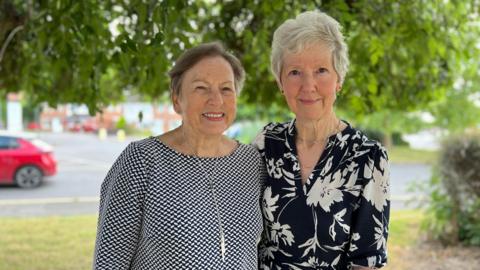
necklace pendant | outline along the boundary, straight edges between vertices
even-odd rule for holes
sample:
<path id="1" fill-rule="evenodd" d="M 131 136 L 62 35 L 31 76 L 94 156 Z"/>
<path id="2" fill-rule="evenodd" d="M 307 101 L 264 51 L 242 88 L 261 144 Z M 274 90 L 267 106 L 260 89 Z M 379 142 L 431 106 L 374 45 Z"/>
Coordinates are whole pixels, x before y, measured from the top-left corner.
<path id="1" fill-rule="evenodd" d="M 225 262 L 225 254 L 226 250 L 225 243 L 224 235 L 222 232 L 221 237 L 221 242 L 220 244 L 222 256 L 222 261 Z"/>

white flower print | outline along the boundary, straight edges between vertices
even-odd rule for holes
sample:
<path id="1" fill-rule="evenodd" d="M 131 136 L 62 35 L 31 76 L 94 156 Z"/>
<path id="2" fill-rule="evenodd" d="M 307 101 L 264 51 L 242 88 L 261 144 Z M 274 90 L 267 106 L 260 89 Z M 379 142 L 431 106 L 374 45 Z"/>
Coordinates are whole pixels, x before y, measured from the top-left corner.
<path id="1" fill-rule="evenodd" d="M 293 165 L 292 170 L 295 171 L 299 171 L 300 169 L 300 168 L 298 160 L 295 155 L 294 155 L 290 152 L 284 154 L 284 158 L 292 161 Z"/>
<path id="2" fill-rule="evenodd" d="M 358 170 L 357 168 L 354 172 L 350 173 L 350 175 L 347 182 L 344 187 L 346 188 L 343 190 L 352 194 L 357 197 L 360 194 L 362 187 L 361 185 L 355 185 L 357 181 L 358 177 Z"/>
<path id="3" fill-rule="evenodd" d="M 311 250 L 315 255 L 316 249 L 318 246 L 321 250 L 326 251 L 326 249 L 321 246 L 318 239 L 317 232 L 318 222 L 317 217 L 315 213 L 313 213 L 314 222 L 314 226 L 315 230 L 313 237 L 308 239 L 307 241 L 297 247 L 302 248 L 306 247 L 302 256 L 303 257 L 305 257 Z"/>
<path id="4" fill-rule="evenodd" d="M 373 268 L 374 266 L 375 268 L 376 263 L 377 259 L 376 261 L 376 256 L 371 256 L 367 258 L 368 264 L 368 266 Z"/>
<path id="5" fill-rule="evenodd" d="M 273 242 L 278 243 L 280 238 L 282 240 L 285 245 L 287 245 L 291 246 L 295 241 L 294 242 L 294 237 L 291 231 L 290 225 L 286 224 L 281 225 L 280 223 L 276 222 L 274 222 L 271 227 L 271 238 Z"/>
<path id="6" fill-rule="evenodd" d="M 364 190 L 363 195 L 367 201 L 369 201 L 379 211 L 383 211 L 383 208 L 387 206 L 387 201 L 390 197 L 389 168 L 386 159 L 382 157 L 380 160 L 379 165 L 380 169 L 375 166 L 373 166 L 372 178 L 365 187 Z"/>
<path id="7" fill-rule="evenodd" d="M 325 176 L 330 170 L 332 166 L 333 158 L 333 156 L 329 158 L 325 164 L 325 165 L 320 174 L 320 176 Z"/>
<path id="8" fill-rule="evenodd" d="M 318 258 L 314 256 L 310 256 L 307 261 L 305 261 L 301 263 L 297 263 L 297 265 L 316 269 L 320 267 L 326 267 L 330 265 L 328 263 L 323 261 L 320 263 L 319 264 Z M 292 269 L 302 269 L 296 267 Z"/>
<path id="9" fill-rule="evenodd" d="M 350 245 L 349 252 L 352 252 L 358 249 L 358 248 L 353 242 L 358 241 L 360 238 L 360 234 L 358 233 L 353 233 L 352 237 L 351 238 L 352 241 L 351 241 Z"/>
<path id="10" fill-rule="evenodd" d="M 325 212 L 330 212 L 330 206 L 335 202 L 341 202 L 343 198 L 342 192 L 339 188 L 343 185 L 344 181 L 342 178 L 341 171 L 338 171 L 334 174 L 332 182 L 331 179 L 331 173 L 323 179 L 320 177 L 317 179 L 307 195 L 307 205 L 317 206 L 320 205 Z"/>
<path id="11" fill-rule="evenodd" d="M 278 251 L 278 247 L 274 246 L 267 246 L 269 247 L 265 247 L 261 249 L 260 250 L 260 256 L 263 258 L 274 258 L 274 253 Z"/>
<path id="12" fill-rule="evenodd" d="M 263 201 L 263 205 L 262 210 L 264 215 L 269 221 L 273 222 L 274 218 L 273 216 L 273 212 L 279 207 L 277 205 L 276 207 L 277 200 L 278 202 L 279 195 L 272 197 L 272 191 L 271 187 L 267 187 L 264 192 Z"/>
<path id="13" fill-rule="evenodd" d="M 274 158 L 272 158 L 267 160 L 267 164 L 266 165 L 268 174 L 275 179 L 280 179 L 282 176 L 281 168 L 277 167 L 275 163 L 276 163 Z M 278 161 L 277 162 L 278 164 Z"/>
<path id="14" fill-rule="evenodd" d="M 265 232 L 263 233 L 259 253 L 259 264 L 261 268 L 273 270 L 288 269 L 293 270 L 325 268 L 334 269 L 343 269 L 351 266 L 350 258 L 365 256 L 365 263 L 375 267 L 386 264 L 386 238 L 388 234 L 388 217 L 385 213 L 389 210 L 388 187 L 388 162 L 385 151 L 379 143 L 369 139 L 361 132 L 348 127 L 328 141 L 327 150 L 317 169 L 313 171 L 306 184 L 299 187 L 300 169 L 299 162 L 294 149 L 295 126 L 294 122 L 270 125 L 265 129 L 263 146 L 269 150 L 261 152 L 268 170 L 268 176 L 262 202 Z M 305 212 L 304 223 L 298 221 L 296 215 L 282 215 L 282 213 L 296 213 Z M 372 248 L 376 251 L 376 256 L 368 257 Z"/>
<path id="15" fill-rule="evenodd" d="M 252 145 L 258 149 L 258 150 L 263 151 L 265 148 L 265 130 L 264 130 L 258 134 L 257 135 L 252 142 Z"/>
<path id="16" fill-rule="evenodd" d="M 348 140 L 350 136 L 351 135 L 347 134 L 343 136 L 342 135 L 341 133 L 338 133 L 337 136 L 336 135 L 339 145 L 340 149 L 343 149 L 347 144 L 347 140 Z"/>
<path id="17" fill-rule="evenodd" d="M 333 216 L 334 217 L 333 222 L 329 228 L 329 233 L 333 241 L 334 240 L 335 242 L 336 233 L 335 229 L 335 225 L 337 224 L 342 228 L 344 233 L 347 234 L 351 233 L 350 232 L 350 226 L 344 223 L 343 217 L 346 213 L 346 208 L 344 208 Z"/>
<path id="18" fill-rule="evenodd" d="M 378 226 L 375 226 L 375 241 L 377 250 L 384 249 L 386 248 L 386 240 L 384 236 L 384 226 L 373 214 L 372 216 L 375 222 Z"/>

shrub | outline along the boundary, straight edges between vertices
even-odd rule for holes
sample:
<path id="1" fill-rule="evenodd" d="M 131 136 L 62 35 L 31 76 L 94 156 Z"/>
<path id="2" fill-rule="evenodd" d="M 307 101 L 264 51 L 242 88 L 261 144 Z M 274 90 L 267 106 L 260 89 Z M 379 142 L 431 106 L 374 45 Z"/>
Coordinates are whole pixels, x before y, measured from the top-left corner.
<path id="1" fill-rule="evenodd" d="M 434 169 L 428 190 L 430 196 L 430 200 L 427 206 L 427 216 L 424 226 L 432 237 L 446 244 L 456 244 L 460 242 L 473 245 L 480 245 L 480 134 L 466 134 L 466 135 L 451 137 L 444 141 L 440 154 L 440 158 L 438 163 Z"/>
<path id="2" fill-rule="evenodd" d="M 117 122 L 116 125 L 116 127 L 118 130 L 125 129 L 127 124 L 125 119 L 122 115 Z"/>

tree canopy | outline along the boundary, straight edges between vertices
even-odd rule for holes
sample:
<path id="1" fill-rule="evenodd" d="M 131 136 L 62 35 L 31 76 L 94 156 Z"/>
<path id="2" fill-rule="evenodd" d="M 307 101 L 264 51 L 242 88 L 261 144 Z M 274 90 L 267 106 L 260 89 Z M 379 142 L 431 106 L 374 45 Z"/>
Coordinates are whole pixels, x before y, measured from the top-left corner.
<path id="1" fill-rule="evenodd" d="M 269 69 L 270 48 L 273 31 L 285 20 L 305 10 L 320 9 L 337 19 L 343 26 L 350 53 L 351 66 L 339 98 L 339 106 L 355 114 L 384 110 L 415 110 L 446 96 L 460 78 L 466 83 L 479 80 L 479 1 L 445 1 L 441 0 L 425 1 L 408 0 L 395 2 L 383 0 L 356 1 L 352 0 L 338 1 L 262 1 L 254 0 L 232 1 L 207 1 L 87 0 L 83 1 L 65 0 L 4 0 L 0 6 L 0 93 L 21 91 L 34 103 L 47 101 L 50 105 L 69 102 L 86 103 L 92 112 L 105 105 L 120 100 L 125 91 L 131 91 L 155 100 L 165 97 L 168 90 L 168 79 L 166 72 L 184 49 L 204 41 L 220 40 L 240 59 L 246 68 L 247 80 L 241 99 L 243 103 L 270 105 L 281 108 L 283 101 Z"/>

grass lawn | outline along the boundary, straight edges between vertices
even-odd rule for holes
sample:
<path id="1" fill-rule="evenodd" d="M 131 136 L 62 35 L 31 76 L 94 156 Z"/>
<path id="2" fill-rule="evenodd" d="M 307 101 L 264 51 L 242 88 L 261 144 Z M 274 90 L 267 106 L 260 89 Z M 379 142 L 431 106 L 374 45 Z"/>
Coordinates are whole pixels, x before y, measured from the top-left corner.
<path id="1" fill-rule="evenodd" d="M 0 270 L 62 270 L 91 269 L 91 263 L 93 252 L 96 228 L 96 216 L 76 216 L 70 217 L 22 218 L 0 218 Z M 392 211 L 391 220 L 389 246 L 389 265 L 386 269 L 390 270 L 401 269 L 402 251 L 406 247 L 414 244 L 419 234 L 419 224 L 422 217 L 421 212 L 413 210 Z"/>
<path id="2" fill-rule="evenodd" d="M 391 163 L 410 164 L 419 164 L 417 163 L 426 164 L 433 164 L 437 161 L 438 151 L 418 150 L 412 149 L 406 146 L 395 146 L 387 150 L 389 156 L 389 160 Z"/>
<path id="3" fill-rule="evenodd" d="M 96 228 L 96 216 L 76 216 L 72 217 L 24 218 L 0 218 L 0 270 L 50 270 L 91 269 L 91 264 Z"/>

